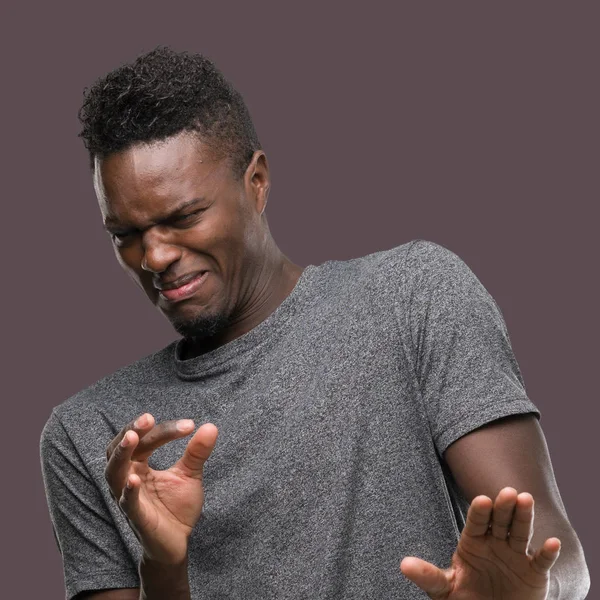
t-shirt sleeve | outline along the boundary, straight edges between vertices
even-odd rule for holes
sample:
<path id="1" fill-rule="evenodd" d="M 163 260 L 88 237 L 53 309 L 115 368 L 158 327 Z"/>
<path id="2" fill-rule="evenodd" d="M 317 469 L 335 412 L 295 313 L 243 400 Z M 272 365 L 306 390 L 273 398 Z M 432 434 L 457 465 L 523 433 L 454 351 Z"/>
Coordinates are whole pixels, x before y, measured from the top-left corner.
<path id="1" fill-rule="evenodd" d="M 98 589 L 139 587 L 137 568 L 117 530 L 113 519 L 103 497 L 59 419 L 54 411 L 43 429 L 40 446 L 42 469 L 47 500 L 56 541 L 62 556 L 66 593 L 68 600 L 83 591 Z"/>
<path id="2" fill-rule="evenodd" d="M 454 253 L 440 245 L 424 240 L 416 240 L 410 247 L 406 258 L 404 311 L 415 374 L 435 445 L 441 456 L 454 441 L 477 428 L 502 417 L 533 412 L 539 419 L 540 413 L 527 395 L 523 379 L 511 346 L 506 325 L 498 305 L 469 267 Z"/>

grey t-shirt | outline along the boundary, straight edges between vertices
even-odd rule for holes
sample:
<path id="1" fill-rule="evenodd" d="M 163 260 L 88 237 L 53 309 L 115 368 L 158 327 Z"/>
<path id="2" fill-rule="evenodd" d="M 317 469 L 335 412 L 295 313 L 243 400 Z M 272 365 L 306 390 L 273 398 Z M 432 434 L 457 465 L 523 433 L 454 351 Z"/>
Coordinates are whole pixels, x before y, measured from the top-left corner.
<path id="1" fill-rule="evenodd" d="M 138 586 L 139 544 L 110 495 L 104 477 L 106 445 L 126 423 L 145 411 L 158 419 L 193 418 L 198 425 L 210 421 L 220 429 L 217 445 L 205 468 L 205 503 L 203 516 L 192 534 L 189 553 L 189 575 L 193 599 L 410 599 L 427 597 L 401 575 L 398 566 L 404 556 L 415 555 L 446 568 L 457 543 L 466 504 L 440 458 L 451 443 L 481 425 L 511 414 L 539 412 L 528 398 L 499 307 L 467 265 L 450 250 L 429 241 L 415 240 L 393 249 L 351 260 L 307 266 L 291 294 L 267 319 L 245 335 L 205 355 L 181 361 L 179 341 L 122 369 L 83 390 L 53 410 L 41 437 L 42 464 L 51 517 L 63 560 L 68 598 L 83 590 Z M 149 460 L 152 468 L 166 469 L 180 457 L 188 438 L 161 447 Z"/>

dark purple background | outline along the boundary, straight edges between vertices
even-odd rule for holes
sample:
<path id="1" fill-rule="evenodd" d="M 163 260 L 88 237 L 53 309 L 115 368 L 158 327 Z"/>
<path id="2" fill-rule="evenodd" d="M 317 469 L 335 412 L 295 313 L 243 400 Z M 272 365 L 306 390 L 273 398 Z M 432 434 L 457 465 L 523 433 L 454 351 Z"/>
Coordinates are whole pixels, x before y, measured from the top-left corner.
<path id="1" fill-rule="evenodd" d="M 267 213 L 274 237 L 287 255 L 300 265 L 353 257 L 402 244 L 418 237 L 435 241 L 457 253 L 472 268 L 502 308 L 530 397 L 540 408 L 557 478 L 568 513 L 582 540 L 594 579 L 597 535 L 597 445 L 598 273 L 599 5 L 595 3 L 414 3 L 400 7 L 373 1 L 354 9 L 346 3 L 193 3 L 104 2 L 100 3 L 14 3 L 3 11 L 2 53 L 3 329 L 6 350 L 2 487 L 4 563 L 3 598 L 62 598 L 61 565 L 45 505 L 38 455 L 39 435 L 52 407 L 102 376 L 170 342 L 176 334 L 120 269 L 101 226 L 76 116 L 84 88 L 108 70 L 161 43 L 210 55 L 245 96 L 271 165 L 273 184 Z"/>

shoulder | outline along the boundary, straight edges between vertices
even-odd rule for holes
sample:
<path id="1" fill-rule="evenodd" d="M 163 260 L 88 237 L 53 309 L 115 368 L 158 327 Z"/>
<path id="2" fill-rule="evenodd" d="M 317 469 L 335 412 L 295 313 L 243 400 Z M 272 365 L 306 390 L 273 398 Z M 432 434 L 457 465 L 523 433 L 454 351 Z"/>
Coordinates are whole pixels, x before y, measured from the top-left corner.
<path id="1" fill-rule="evenodd" d="M 471 271 L 462 258 L 457 254 L 448 248 L 440 244 L 428 240 L 418 239 L 411 242 L 410 247 L 406 255 L 406 260 L 404 266 L 406 272 L 414 278 L 434 278 L 441 275 L 455 275 L 461 271 Z"/>
<path id="2" fill-rule="evenodd" d="M 464 298 L 479 298 L 489 302 L 491 298 L 488 291 L 468 264 L 456 253 L 443 245 L 428 240 L 419 239 L 412 241 L 406 254 L 402 269 L 402 276 L 404 283 L 405 300 L 411 302 L 421 300 L 428 302 L 434 299 L 440 302 L 445 302 L 455 297 Z"/>
<path id="3" fill-rule="evenodd" d="M 317 268 L 323 280 L 346 280 L 349 276 L 376 277 L 381 274 L 388 275 L 392 272 L 399 273 L 408 266 L 409 257 L 424 257 L 428 254 L 447 251 L 436 243 L 420 239 L 416 239 L 388 249 L 379 251 L 362 256 L 345 260 L 330 260 L 323 263 Z"/>
<path id="4" fill-rule="evenodd" d="M 436 280 L 439 276 L 452 277 L 472 275 L 472 271 L 456 253 L 438 243 L 423 239 L 415 239 L 392 248 L 345 261 L 329 261 L 321 266 L 323 276 L 328 282 L 343 281 L 353 282 L 362 285 L 369 282 L 381 292 L 387 288 L 395 292 L 400 287 L 411 288 L 419 285 L 426 280 Z"/>
<path id="5" fill-rule="evenodd" d="M 399 275 L 406 274 L 412 275 L 433 274 L 437 272 L 445 272 L 449 266 L 460 266 L 466 263 L 454 252 L 440 244 L 432 241 L 419 238 L 384 251 L 377 252 L 348 262 L 353 264 L 358 268 L 365 268 L 369 271 L 372 267 L 387 273 L 394 272 Z"/>
<path id="6" fill-rule="evenodd" d="M 60 444 L 60 440 L 71 438 L 74 431 L 80 432 L 84 431 L 91 437 L 105 429 L 114 431 L 114 414 L 122 411 L 124 415 L 136 409 L 135 400 L 141 396 L 146 388 L 155 390 L 160 386 L 160 382 L 166 380 L 173 367 L 173 358 L 175 341 L 160 350 L 135 361 L 100 379 L 65 400 L 53 409 L 42 431 L 41 440 L 42 450 L 49 445 Z"/>
<path id="7" fill-rule="evenodd" d="M 382 326 L 387 326 L 390 315 L 396 314 L 402 315 L 407 314 L 416 295 L 427 297 L 435 285 L 424 285 L 424 282 L 434 282 L 439 274 L 448 274 L 453 269 L 467 268 L 458 256 L 446 248 L 432 241 L 421 239 L 414 239 L 395 247 L 344 261 L 336 260 L 328 261 L 318 266 L 311 277 L 311 288 L 315 311 L 326 314 L 343 314 L 349 319 L 363 318 L 368 315 L 380 319 Z"/>
<path id="8" fill-rule="evenodd" d="M 345 279 L 352 298 L 366 298 L 370 309 L 381 315 L 389 314 L 390 305 L 404 328 L 407 318 L 426 320 L 435 313 L 451 315 L 462 315 L 467 318 L 474 313 L 497 313 L 499 309 L 488 291 L 466 262 L 454 251 L 436 242 L 419 238 L 395 247 L 341 263 L 332 263 L 328 280 L 334 281 Z"/>

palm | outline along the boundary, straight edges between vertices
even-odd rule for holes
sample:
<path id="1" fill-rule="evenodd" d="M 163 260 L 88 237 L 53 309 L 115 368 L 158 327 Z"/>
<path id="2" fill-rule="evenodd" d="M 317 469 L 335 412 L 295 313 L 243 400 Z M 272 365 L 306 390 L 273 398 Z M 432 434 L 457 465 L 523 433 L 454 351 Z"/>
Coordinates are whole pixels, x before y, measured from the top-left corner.
<path id="1" fill-rule="evenodd" d="M 548 591 L 549 572 L 557 557 L 560 543 L 556 538 L 549 539 L 535 555 L 529 547 L 533 520 L 533 498 L 528 494 L 519 495 L 510 487 L 501 491 L 493 505 L 491 499 L 482 495 L 474 500 L 468 512 L 467 520 L 450 568 L 443 571 L 430 564 L 415 558 L 406 558 L 401 565 L 402 572 L 432 597 L 441 600 L 474 600 L 488 598 L 519 600 L 546 600 Z"/>
<path id="2" fill-rule="evenodd" d="M 473 593 L 475 598 L 479 597 L 483 598 L 492 597 L 519 599 L 545 599 L 547 594 L 548 574 L 536 572 L 532 566 L 532 559 L 530 555 L 516 552 L 510 548 L 508 541 L 498 540 L 489 533 L 481 539 L 461 539 L 453 560 L 456 582 L 455 587 L 456 591 L 448 595 L 448 599 L 455 598 L 459 590 L 467 590 Z"/>
<path id="3" fill-rule="evenodd" d="M 202 482 L 201 478 L 188 476 L 175 466 L 165 471 L 158 471 L 150 468 L 146 462 L 133 462 L 130 470 L 140 478 L 139 510 L 136 528 L 163 544 L 175 536 L 188 537 L 200 517 L 204 499 Z"/>

